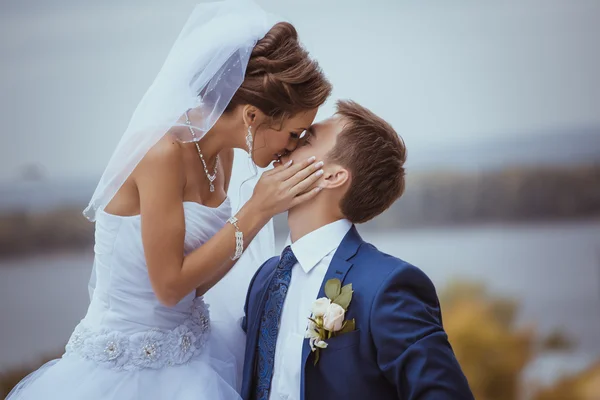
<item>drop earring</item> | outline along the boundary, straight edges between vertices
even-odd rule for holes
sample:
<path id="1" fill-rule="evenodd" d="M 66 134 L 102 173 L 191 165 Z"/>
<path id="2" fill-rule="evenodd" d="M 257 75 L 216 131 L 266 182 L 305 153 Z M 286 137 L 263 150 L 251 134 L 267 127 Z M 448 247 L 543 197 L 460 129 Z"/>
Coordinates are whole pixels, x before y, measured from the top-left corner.
<path id="1" fill-rule="evenodd" d="M 249 157 L 251 160 L 252 156 L 253 144 L 253 140 L 251 126 L 248 126 L 248 130 L 246 136 L 246 144 L 248 148 L 248 151 Z"/>

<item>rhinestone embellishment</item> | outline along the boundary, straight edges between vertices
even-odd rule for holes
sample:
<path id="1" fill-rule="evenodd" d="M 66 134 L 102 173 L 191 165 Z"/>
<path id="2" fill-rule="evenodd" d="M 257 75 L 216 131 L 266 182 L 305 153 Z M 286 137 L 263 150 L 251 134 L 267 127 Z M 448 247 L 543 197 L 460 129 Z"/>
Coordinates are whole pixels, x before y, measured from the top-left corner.
<path id="1" fill-rule="evenodd" d="M 118 344 L 113 341 L 109 341 L 106 346 L 104 352 L 107 356 L 108 361 L 109 360 L 113 360 L 116 358 L 120 355 Z"/>
<path id="2" fill-rule="evenodd" d="M 142 347 L 142 350 L 145 356 L 149 359 L 153 361 L 157 360 L 157 345 L 154 343 L 148 343 Z"/>
<path id="3" fill-rule="evenodd" d="M 191 342 L 189 336 L 185 335 L 184 337 L 183 335 L 181 346 L 183 352 L 185 353 L 189 350 L 191 346 Z"/>
<path id="4" fill-rule="evenodd" d="M 206 318 L 203 314 L 200 318 L 200 326 L 201 326 L 203 331 L 207 331 L 209 327 L 210 323 L 208 318 Z"/>
<path id="5" fill-rule="evenodd" d="M 157 369 L 166 366 L 181 365 L 201 354 L 210 335 L 210 320 L 208 306 L 201 298 L 196 298 L 192 303 L 189 316 L 173 329 L 169 330 L 155 328 L 128 334 L 119 331 L 102 329 L 92 330 L 85 324 L 85 320 L 76 327 L 66 347 L 65 356 L 76 356 L 102 364 L 110 368 L 124 370 Z"/>

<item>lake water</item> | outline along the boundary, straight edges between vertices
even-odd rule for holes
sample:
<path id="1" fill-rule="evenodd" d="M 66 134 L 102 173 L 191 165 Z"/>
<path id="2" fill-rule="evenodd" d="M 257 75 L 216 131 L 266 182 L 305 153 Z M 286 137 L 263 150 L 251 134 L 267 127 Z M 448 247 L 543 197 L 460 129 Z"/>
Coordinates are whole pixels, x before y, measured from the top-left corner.
<path id="1" fill-rule="evenodd" d="M 514 297 L 522 303 L 520 321 L 536 324 L 543 333 L 562 328 L 577 342 L 577 353 L 600 357 L 600 221 L 543 225 L 502 225 L 389 232 L 366 232 L 362 236 L 383 251 L 402 258 L 423 269 L 441 290 L 450 279 L 465 278 L 485 282 L 493 292 Z M 92 265 L 92 253 L 73 253 L 4 260 L 0 262 L 0 370 L 11 366 L 36 363 L 43 355 L 60 355 L 73 328 L 85 313 L 88 303 L 87 283 Z"/>

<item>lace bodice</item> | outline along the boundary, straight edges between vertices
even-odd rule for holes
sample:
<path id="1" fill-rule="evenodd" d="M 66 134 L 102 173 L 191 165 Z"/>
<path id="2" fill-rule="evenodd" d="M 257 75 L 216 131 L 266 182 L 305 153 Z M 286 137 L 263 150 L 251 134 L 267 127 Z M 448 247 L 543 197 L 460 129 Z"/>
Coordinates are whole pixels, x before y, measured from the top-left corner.
<path id="1" fill-rule="evenodd" d="M 157 299 L 151 286 L 144 255 L 141 233 L 141 220 L 140 216 L 122 217 L 101 212 L 97 217 L 94 250 L 95 254 L 96 284 L 86 316 L 76 328 L 66 348 L 66 355 L 75 355 L 102 363 L 109 367 L 126 369 L 147 368 L 159 368 L 165 365 L 181 364 L 200 353 L 210 331 L 210 320 L 207 306 L 201 298 L 195 298 L 195 293 L 190 293 L 174 307 L 165 307 Z M 232 213 L 228 199 L 217 208 L 209 208 L 197 203 L 184 202 L 186 230 L 184 248 L 186 254 L 199 247 L 222 228 Z"/>

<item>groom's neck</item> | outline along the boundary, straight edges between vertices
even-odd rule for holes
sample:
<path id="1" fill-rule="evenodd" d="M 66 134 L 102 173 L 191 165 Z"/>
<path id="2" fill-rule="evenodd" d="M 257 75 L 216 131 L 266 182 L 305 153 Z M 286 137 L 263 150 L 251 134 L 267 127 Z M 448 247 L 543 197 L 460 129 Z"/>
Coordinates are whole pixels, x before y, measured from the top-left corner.
<path id="1" fill-rule="evenodd" d="M 292 243 L 293 243 L 310 233 L 320 228 L 343 218 L 339 213 L 332 213 L 331 209 L 318 203 L 309 201 L 292 209 L 288 212 L 288 224 L 290 231 L 290 236 Z"/>

